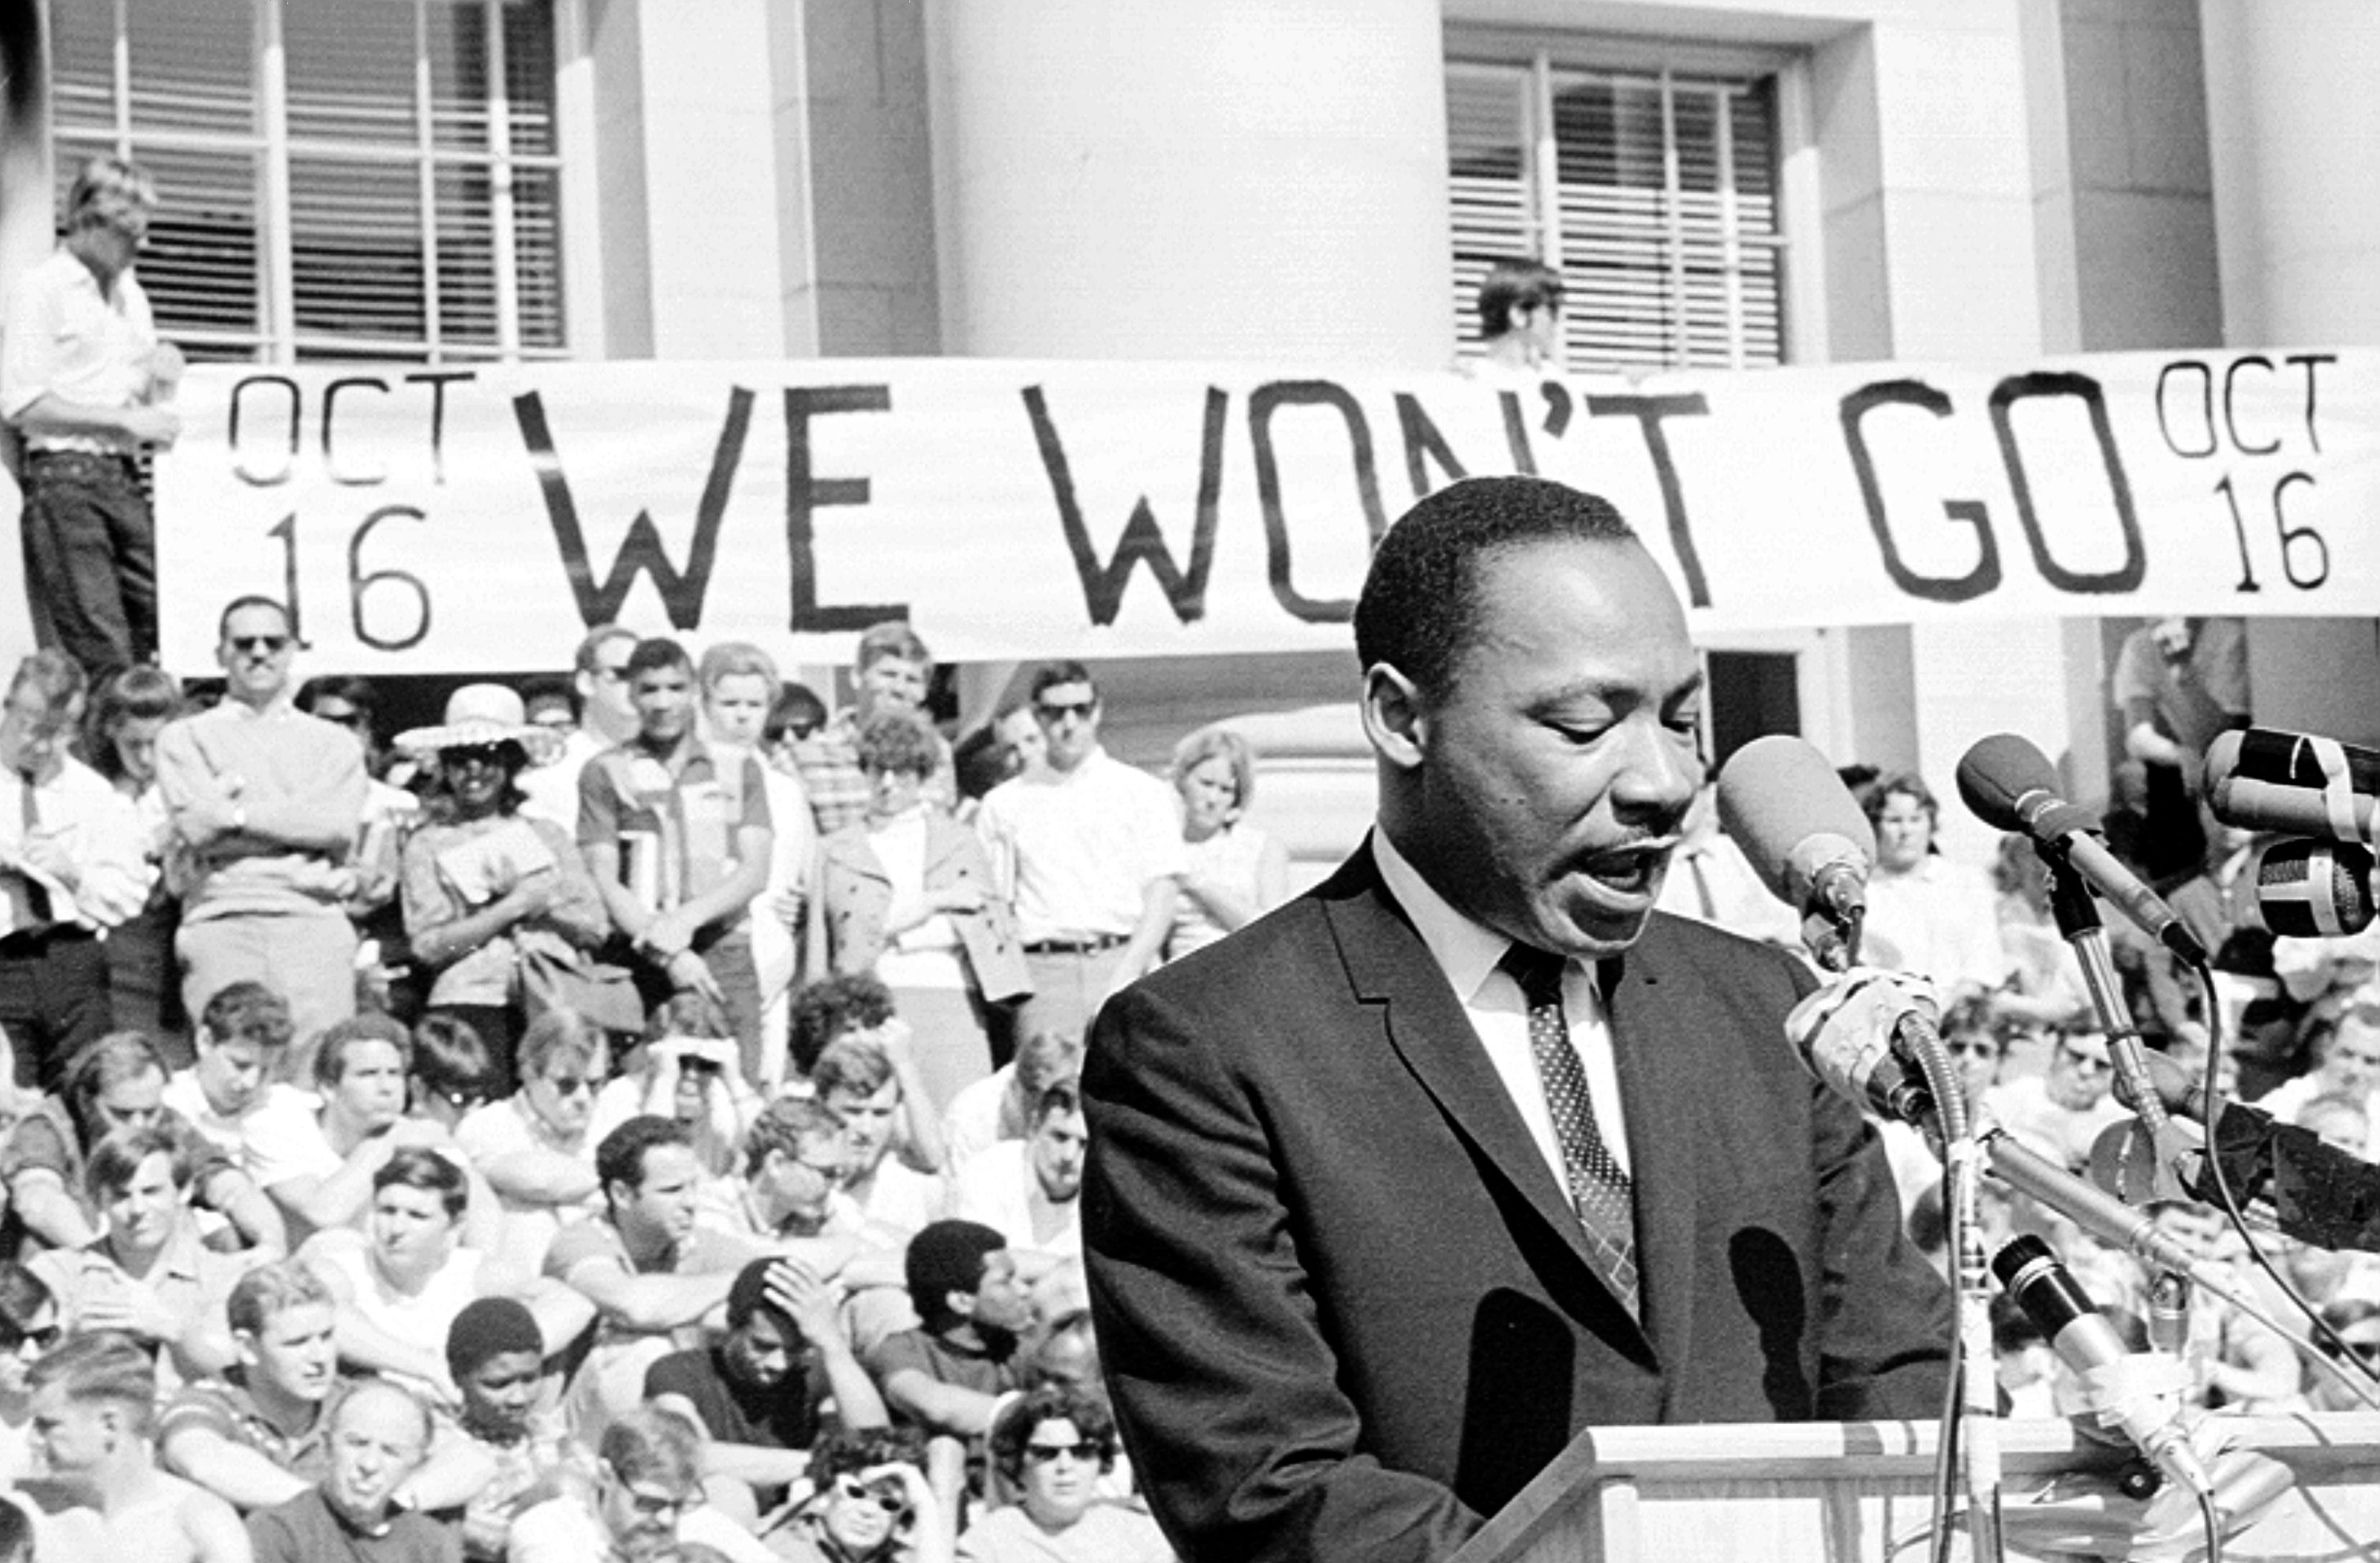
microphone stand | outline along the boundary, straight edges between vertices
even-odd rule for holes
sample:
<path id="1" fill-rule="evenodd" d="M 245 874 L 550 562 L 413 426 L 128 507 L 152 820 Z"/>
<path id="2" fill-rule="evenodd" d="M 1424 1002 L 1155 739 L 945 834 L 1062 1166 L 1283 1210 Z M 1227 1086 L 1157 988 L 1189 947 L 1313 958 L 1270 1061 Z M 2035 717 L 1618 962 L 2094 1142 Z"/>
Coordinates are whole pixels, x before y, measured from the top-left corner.
<path id="1" fill-rule="evenodd" d="M 1991 1320 L 1991 1284 L 1978 1206 L 1978 1193 L 1985 1157 L 1961 1079 L 1932 1023 L 1912 1012 L 1896 1030 L 1925 1080 L 1943 1137 L 1945 1157 L 1945 1209 L 1958 1270 L 1959 1454 L 1968 1493 L 1970 1553 L 1973 1563 L 1998 1563 L 2003 1558 L 2001 1501 L 2003 1475 L 1998 1428 L 1996 1358 Z M 1937 1522 L 1937 1549 L 1947 1544 L 1948 1529 Z M 1952 1419 L 1945 1415 L 1945 1437 L 1949 1437 Z"/>
<path id="2" fill-rule="evenodd" d="M 2141 1036 L 2122 1001 L 2103 923 L 2088 885 L 2063 852 L 2043 852 L 2049 868 L 2050 904 L 2060 933 L 2073 950 L 2107 1039 L 2115 1072 L 2136 1110 L 2160 1169 L 2174 1168 L 2180 1146 L 2148 1071 Z M 2190 1283 L 2186 1275 L 2162 1266 L 2153 1268 L 2147 1297 L 2150 1345 L 2180 1358 L 2188 1347 Z"/>

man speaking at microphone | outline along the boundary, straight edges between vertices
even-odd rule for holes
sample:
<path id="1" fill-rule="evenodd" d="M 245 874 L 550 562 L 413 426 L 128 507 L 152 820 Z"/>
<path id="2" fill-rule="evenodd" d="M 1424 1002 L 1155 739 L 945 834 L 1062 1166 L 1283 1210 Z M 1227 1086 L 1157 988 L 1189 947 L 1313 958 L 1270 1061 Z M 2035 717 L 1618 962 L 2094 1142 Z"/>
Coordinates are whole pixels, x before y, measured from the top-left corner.
<path id="1" fill-rule="evenodd" d="M 1679 603 L 1657 564 L 1609 503 L 1532 478 L 1467 480 L 1416 503 L 1378 545 L 1354 615 L 1365 724 L 1379 774 L 1377 828 L 1330 881 L 1235 937 L 1146 978 L 1105 1007 L 1088 1049 L 1083 1085 L 1093 1141 L 1084 1201 L 1087 1260 L 1106 1369 L 1134 1465 L 1172 1542 L 1187 1560 L 1443 1558 L 1590 1424 L 1933 1416 L 1942 1396 L 1949 1291 L 1901 1237 L 1892 1181 L 1869 1127 L 1802 1069 L 1782 1024 L 1811 979 L 1779 952 L 1652 909 L 1697 781 L 1700 674 Z"/>

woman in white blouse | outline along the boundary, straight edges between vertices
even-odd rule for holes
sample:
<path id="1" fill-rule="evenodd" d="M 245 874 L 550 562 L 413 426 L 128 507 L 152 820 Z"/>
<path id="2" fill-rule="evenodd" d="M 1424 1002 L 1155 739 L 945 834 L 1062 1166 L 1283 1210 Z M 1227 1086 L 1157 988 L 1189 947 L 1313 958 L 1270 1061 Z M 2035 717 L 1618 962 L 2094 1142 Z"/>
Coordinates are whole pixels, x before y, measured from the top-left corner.
<path id="1" fill-rule="evenodd" d="M 1254 752 L 1245 737 L 1223 727 L 1212 726 L 1192 733 L 1175 747 L 1171 773 L 1181 802 L 1188 861 L 1167 947 L 1168 958 L 1176 958 L 1223 938 L 1287 899 L 1287 856 L 1280 842 L 1245 818 L 1254 788 Z"/>

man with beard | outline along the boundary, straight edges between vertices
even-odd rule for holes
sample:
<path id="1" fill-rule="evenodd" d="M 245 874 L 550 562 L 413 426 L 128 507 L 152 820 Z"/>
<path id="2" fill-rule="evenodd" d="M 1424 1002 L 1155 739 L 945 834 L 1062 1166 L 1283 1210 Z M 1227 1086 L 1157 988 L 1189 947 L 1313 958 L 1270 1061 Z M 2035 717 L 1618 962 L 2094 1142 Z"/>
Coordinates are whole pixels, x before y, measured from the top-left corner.
<path id="1" fill-rule="evenodd" d="M 402 1483 L 422 1464 L 432 1429 L 428 1411 L 410 1393 L 384 1381 L 364 1380 L 346 1395 L 331 1416 L 328 1472 L 322 1481 L 288 1501 L 250 1516 L 247 1523 L 257 1563 L 455 1563 L 461 1557 L 458 1540 L 449 1529 L 417 1513 L 397 1508 L 393 1501 Z"/>
<path id="2" fill-rule="evenodd" d="M 840 1297 L 792 1260 L 763 1259 L 744 1267 L 727 1296 L 725 1336 L 708 1349 L 682 1351 L 655 1362 L 645 1375 L 644 1398 L 657 1408 L 676 1411 L 703 1428 L 710 1439 L 704 1468 L 707 1475 L 732 1477 L 751 1486 L 755 1517 L 775 1510 L 805 1470 L 831 1399 L 836 1422 L 850 1427 L 885 1426 L 889 1421 L 874 1384 L 855 1355 L 840 1317 Z"/>
<path id="3" fill-rule="evenodd" d="M 1027 1140 L 1000 1142 L 970 1159 L 955 1180 L 954 1214 L 1001 1230 L 1022 1269 L 1035 1278 L 1066 1260 L 1079 1260 L 1083 1247 L 1079 1203 L 1087 1138 L 1078 1088 L 1074 1080 L 1061 1080 L 1048 1088 L 1036 1106 Z"/>
<path id="4" fill-rule="evenodd" d="M 1783 1029 L 1812 978 L 1787 954 L 1653 909 L 1701 771 L 1701 667 L 1664 570 L 1608 503 L 1535 478 L 1461 481 L 1421 501 L 1380 539 L 1354 613 L 1363 721 L 1378 772 L 1377 829 L 1330 880 L 1228 940 L 1144 978 L 1101 1012 L 1082 1077 L 1094 1145 L 1082 1204 L 1091 1301 L 1120 1423 L 1168 1540 L 1191 1563 L 1330 1557 L 1411 1563 L 1449 1556 L 1589 1424 L 1932 1416 L 1938 1408 L 1950 1318 L 1949 1290 L 1903 1238 L 1891 1179 L 1873 1130 L 1803 1069 Z"/>
<path id="5" fill-rule="evenodd" d="M 88 1493 L 89 1505 L 44 1514 L 37 1523 L 35 1554 L 45 1559 L 138 1559 L 140 1563 L 246 1563 L 251 1554 L 237 1516 L 220 1497 L 156 1468 L 152 1439 L 155 1386 L 152 1365 L 140 1347 L 121 1333 L 100 1331 L 71 1339 L 33 1366 L 30 1439 L 50 1474 Z"/>
<path id="6" fill-rule="evenodd" d="M 1033 1321 L 1031 1306 L 1002 1233 L 973 1221 L 943 1220 L 929 1224 L 910 1243 L 904 1262 L 912 1302 L 922 1323 L 919 1327 L 892 1335 L 876 1347 L 868 1363 L 898 1422 L 967 1440 L 980 1440 L 988 1431 L 1000 1397 L 1021 1387 L 1018 1339 Z"/>

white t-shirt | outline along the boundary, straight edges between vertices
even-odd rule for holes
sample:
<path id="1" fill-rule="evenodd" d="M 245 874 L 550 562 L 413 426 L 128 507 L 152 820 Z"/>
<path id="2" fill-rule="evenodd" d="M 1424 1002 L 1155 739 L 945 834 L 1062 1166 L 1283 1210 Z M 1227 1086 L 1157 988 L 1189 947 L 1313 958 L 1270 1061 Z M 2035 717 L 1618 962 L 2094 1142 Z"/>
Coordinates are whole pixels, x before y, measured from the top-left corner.
<path id="1" fill-rule="evenodd" d="M 1021 940 L 1026 944 L 1069 935 L 1130 936 L 1140 920 L 1146 888 L 1153 879 L 1183 873 L 1186 860 L 1172 790 L 1156 778 L 1095 749 L 1071 773 L 1043 767 L 1001 784 L 985 798 L 977 821 L 1002 882 L 1011 887 Z"/>
<path id="2" fill-rule="evenodd" d="M 979 1222 L 1000 1231 L 1013 1249 L 1075 1258 L 1083 1253 L 1079 1197 L 1058 1206 L 1048 1200 L 1031 1166 L 1029 1143 L 1021 1141 L 1002 1141 L 970 1159 L 958 1170 L 952 1210 L 956 1218 Z"/>

